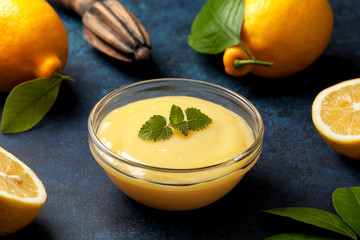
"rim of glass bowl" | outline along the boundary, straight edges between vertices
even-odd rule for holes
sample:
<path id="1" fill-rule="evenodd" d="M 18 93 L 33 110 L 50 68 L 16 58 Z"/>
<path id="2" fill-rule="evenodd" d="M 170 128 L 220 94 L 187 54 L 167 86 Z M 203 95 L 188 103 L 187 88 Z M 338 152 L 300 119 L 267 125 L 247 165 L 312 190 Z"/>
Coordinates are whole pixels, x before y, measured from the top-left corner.
<path id="1" fill-rule="evenodd" d="M 89 137 L 93 143 L 100 150 L 114 159 L 133 166 L 157 171 L 168 172 L 194 172 L 214 169 L 226 166 L 239 161 L 245 158 L 256 150 L 262 144 L 264 132 L 264 126 L 261 115 L 252 103 L 240 94 L 219 85 L 199 80 L 180 78 L 160 78 L 154 79 L 145 80 L 130 84 L 127 85 L 114 90 L 106 95 L 100 100 L 95 105 L 90 112 L 88 120 L 88 127 Z M 243 104 L 251 111 L 253 117 L 257 120 L 257 124 L 259 124 L 260 128 L 256 133 L 257 133 L 255 140 L 251 146 L 239 155 L 231 159 L 225 161 L 218 164 L 195 168 L 180 169 L 155 167 L 153 166 L 140 163 L 122 157 L 112 152 L 98 139 L 94 131 L 93 121 L 96 115 L 106 104 L 109 101 L 114 97 L 129 89 L 153 83 L 170 82 L 180 82 L 180 81 L 196 83 L 197 84 L 206 85 L 222 91 L 230 97 Z M 247 166 L 256 158 L 259 153 L 257 153 L 243 168 Z M 101 160 L 112 167 L 112 165 L 101 158 Z"/>

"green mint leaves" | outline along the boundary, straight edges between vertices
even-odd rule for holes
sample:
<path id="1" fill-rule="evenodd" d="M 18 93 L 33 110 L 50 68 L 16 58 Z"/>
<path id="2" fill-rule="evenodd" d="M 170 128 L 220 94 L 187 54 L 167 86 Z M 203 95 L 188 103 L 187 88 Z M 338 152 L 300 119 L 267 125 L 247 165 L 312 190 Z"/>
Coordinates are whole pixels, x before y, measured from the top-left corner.
<path id="1" fill-rule="evenodd" d="M 333 204 L 340 217 L 332 213 L 320 209 L 301 207 L 296 207 L 278 208 L 262 211 L 264 212 L 291 218 L 298 221 L 335 232 L 342 235 L 355 240 L 360 236 L 360 187 L 353 187 L 349 188 L 339 188 L 335 190 L 332 196 Z M 275 235 L 268 238 L 265 240 L 292 239 L 331 239 L 321 236 L 314 236 L 313 234 L 301 233 L 285 233 Z"/>
<path id="2" fill-rule="evenodd" d="M 1 133 L 15 133 L 27 131 L 36 125 L 44 117 L 54 104 L 57 98 L 61 83 L 65 80 L 75 81 L 69 77 L 56 73 L 50 78 L 41 78 L 25 82 L 15 87 L 8 96 L 5 103 L 2 115 L 1 126 Z"/>
<path id="3" fill-rule="evenodd" d="M 196 17 L 193 23 L 190 34 L 188 37 L 188 44 L 197 52 L 208 54 L 217 54 L 223 52 L 228 47 L 235 45 L 240 44 L 240 34 L 243 21 L 244 9 L 244 0 L 208 0 L 204 5 Z"/>
<path id="4" fill-rule="evenodd" d="M 154 115 L 147 121 L 143 124 L 138 134 L 138 137 L 144 140 L 155 141 L 160 141 L 169 139 L 173 134 L 172 128 L 181 131 L 183 135 L 188 136 L 189 131 L 198 131 L 203 129 L 207 127 L 212 121 L 206 114 L 202 113 L 199 109 L 193 108 L 187 108 L 184 116 L 183 110 L 178 106 L 172 105 L 169 118 L 170 124 L 167 125 L 167 121 L 166 118 L 160 115 Z M 184 119 L 186 114 L 186 120 Z"/>

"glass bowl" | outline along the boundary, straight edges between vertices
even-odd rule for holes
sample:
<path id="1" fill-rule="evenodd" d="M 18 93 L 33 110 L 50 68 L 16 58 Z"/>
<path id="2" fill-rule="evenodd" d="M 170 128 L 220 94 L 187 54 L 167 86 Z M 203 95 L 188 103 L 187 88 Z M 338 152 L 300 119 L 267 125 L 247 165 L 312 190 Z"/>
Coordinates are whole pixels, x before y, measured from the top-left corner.
<path id="1" fill-rule="evenodd" d="M 221 198 L 234 188 L 247 172 L 255 165 L 262 151 L 264 128 L 261 116 L 257 110 L 249 101 L 239 94 L 223 87 L 206 82 L 196 80 L 167 78 L 142 81 L 119 88 L 110 93 L 100 100 L 93 108 L 88 118 L 89 145 L 92 155 L 117 187 L 125 194 L 136 201 L 153 208 L 177 211 L 195 209 L 208 205 Z M 100 123 L 108 113 L 115 109 L 132 102 L 149 98 L 159 97 L 162 96 L 188 96 L 203 99 L 220 105 L 234 112 L 244 119 L 253 135 L 254 141 L 252 145 L 238 156 L 215 165 L 186 169 L 173 169 L 156 167 L 135 162 L 117 155 L 111 151 L 98 139 L 97 134 Z"/>

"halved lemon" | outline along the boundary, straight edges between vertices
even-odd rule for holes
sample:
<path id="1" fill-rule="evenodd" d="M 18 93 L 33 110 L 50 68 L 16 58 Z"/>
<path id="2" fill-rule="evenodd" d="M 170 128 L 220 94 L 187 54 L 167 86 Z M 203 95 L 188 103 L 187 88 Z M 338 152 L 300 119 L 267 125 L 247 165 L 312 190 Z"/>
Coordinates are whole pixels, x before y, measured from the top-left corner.
<path id="1" fill-rule="evenodd" d="M 360 159 L 360 78 L 344 81 L 325 89 L 318 94 L 315 99 L 312 106 L 312 116 L 314 125 L 322 137 L 327 143 L 332 148 L 339 153 L 351 158 Z"/>
<path id="2" fill-rule="evenodd" d="M 33 221 L 41 209 L 45 202 L 47 195 L 43 184 L 31 169 L 13 155 L 0 147 L 0 236 L 3 236 L 21 229 Z"/>

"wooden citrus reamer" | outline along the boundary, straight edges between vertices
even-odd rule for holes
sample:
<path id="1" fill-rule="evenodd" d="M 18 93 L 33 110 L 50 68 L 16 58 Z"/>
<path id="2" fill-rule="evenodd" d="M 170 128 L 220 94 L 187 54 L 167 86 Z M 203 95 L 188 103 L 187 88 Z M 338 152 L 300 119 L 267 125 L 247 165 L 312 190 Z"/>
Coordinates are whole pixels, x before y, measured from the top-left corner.
<path id="1" fill-rule="evenodd" d="M 135 15 L 127 9 L 117 0 L 104 0 L 100 2 L 95 0 L 48 0 L 51 4 L 74 11 L 81 16 L 83 25 L 83 34 L 86 41 L 100 51 L 114 58 L 124 62 L 145 62 L 151 60 L 151 42 L 147 31 Z"/>

